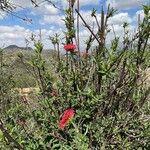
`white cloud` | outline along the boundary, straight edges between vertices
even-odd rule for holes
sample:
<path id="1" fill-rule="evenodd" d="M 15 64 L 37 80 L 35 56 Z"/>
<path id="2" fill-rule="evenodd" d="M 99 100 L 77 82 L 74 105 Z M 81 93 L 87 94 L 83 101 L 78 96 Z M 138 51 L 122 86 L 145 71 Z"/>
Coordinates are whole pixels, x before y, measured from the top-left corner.
<path id="1" fill-rule="evenodd" d="M 99 0 L 94 0 L 94 3 L 93 0 L 80 0 L 80 4 L 81 6 L 86 5 L 95 5 L 99 4 Z"/>
<path id="2" fill-rule="evenodd" d="M 79 0 L 80 4 L 80 6 L 91 5 L 98 5 L 100 3 L 99 0 L 93 0 L 95 1 L 91 0 Z M 60 2 L 58 3 L 62 3 L 61 4 L 65 9 L 67 5 L 67 0 L 57 0 L 55 0 Z M 77 4 L 76 2 L 75 4 Z"/>
<path id="3" fill-rule="evenodd" d="M 29 46 L 33 47 L 33 41 L 32 43 L 30 39 L 32 32 L 35 36 L 36 34 L 36 40 L 39 40 L 40 31 L 38 30 L 30 31 L 32 30 L 26 29 L 25 28 L 18 25 L 14 26 L 0 26 L 0 47 L 5 47 L 10 45 L 14 45 L 14 44 L 22 47 L 25 46 L 26 46 L 25 39 L 28 39 L 30 41 L 30 45 Z M 49 35 L 50 36 L 54 35 L 54 33 L 62 33 L 61 28 L 56 29 L 58 30 L 51 29 L 47 30 L 49 29 L 41 29 L 42 43 L 44 44 L 44 48 L 49 48 L 49 49 L 53 48 L 53 47 L 49 39 Z"/>
<path id="4" fill-rule="evenodd" d="M 62 27 L 66 24 L 65 23 L 63 20 L 65 17 L 66 16 L 61 14 L 51 15 L 45 14 L 47 15 L 43 15 L 43 17 L 40 21 L 40 24 L 53 24 L 58 25 Z M 91 16 L 91 11 L 85 11 L 81 10 L 80 13 L 86 22 L 87 24 L 92 26 L 94 22 L 95 23 L 96 23 L 95 18 Z M 80 26 L 84 24 L 83 23 L 81 19 L 80 20 Z M 76 19 L 77 18 L 75 14 L 75 23 L 75 25 L 77 20 Z M 98 14 L 98 17 L 100 17 L 100 14 Z"/>
<path id="5" fill-rule="evenodd" d="M 127 12 L 125 13 L 119 13 L 115 15 L 111 18 L 109 20 L 109 24 L 116 24 L 120 25 L 124 23 L 124 22 L 131 23 L 132 21 L 132 19 Z"/>
<path id="6" fill-rule="evenodd" d="M 58 9 L 57 9 L 51 5 L 45 5 L 45 10 L 43 11 L 47 11 L 47 13 L 54 15 L 58 14 Z"/>
<path id="7" fill-rule="evenodd" d="M 106 2 L 107 6 L 109 4 L 113 7 L 117 9 L 121 9 L 119 8 L 126 9 L 136 7 L 142 6 L 142 4 L 148 3 L 148 0 L 107 0 Z"/>
<path id="8" fill-rule="evenodd" d="M 53 6 L 48 2 L 43 2 L 43 0 L 36 0 L 36 3 L 39 4 L 40 4 L 41 10 L 40 8 L 36 10 L 45 11 L 50 11 L 50 13 L 53 12 L 53 13 L 57 13 L 57 12 Z M 17 9 L 20 10 L 22 6 L 24 8 L 29 7 L 33 7 L 33 3 L 32 5 L 31 0 L 10 0 L 10 2 L 14 4 L 16 7 L 17 5 Z M 91 5 L 97 5 L 99 4 L 99 0 L 94 0 L 94 3 L 93 0 L 80 0 L 80 6 Z M 62 5 L 65 10 L 68 2 L 66 1 L 68 0 L 51 0 L 52 3 L 56 4 L 57 7 L 62 7 Z M 45 6 L 45 9 L 42 10 L 42 8 L 44 8 Z M 76 2 L 75 5 L 77 4 Z"/>
<path id="9" fill-rule="evenodd" d="M 32 4 L 30 0 L 10 0 L 10 3 L 14 5 L 12 6 L 15 6 L 17 10 L 19 10 L 26 7 L 31 7 L 32 5 Z"/>
<path id="10" fill-rule="evenodd" d="M 31 31 L 27 29 L 26 29 L 23 27 L 17 25 L 15 26 L 0 26 L 0 47 L 2 47 L 4 45 L 8 46 L 9 45 L 14 44 L 21 45 L 25 45 L 25 38 L 27 38 L 31 35 Z"/>
<path id="11" fill-rule="evenodd" d="M 40 20 L 40 24 L 44 24 L 42 25 L 47 24 L 51 24 L 55 25 L 64 26 L 64 21 L 61 19 L 64 19 L 64 17 L 62 14 L 61 16 L 57 15 L 44 15 L 42 20 Z"/>
<path id="12" fill-rule="evenodd" d="M 41 7 L 36 7 L 32 9 L 32 14 L 37 15 L 37 14 L 44 15 L 57 15 L 59 12 L 59 10 L 51 5 L 47 3 L 43 3 L 43 4 L 39 6 Z"/>

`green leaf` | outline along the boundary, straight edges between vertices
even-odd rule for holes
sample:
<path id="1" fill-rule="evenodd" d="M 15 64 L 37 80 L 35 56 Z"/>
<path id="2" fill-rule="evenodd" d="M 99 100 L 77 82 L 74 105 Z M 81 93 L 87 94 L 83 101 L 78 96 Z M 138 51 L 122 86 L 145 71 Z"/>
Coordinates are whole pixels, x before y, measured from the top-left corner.
<path id="1" fill-rule="evenodd" d="M 4 136 L 3 137 L 3 133 L 0 129 L 0 141 L 2 141 Z"/>

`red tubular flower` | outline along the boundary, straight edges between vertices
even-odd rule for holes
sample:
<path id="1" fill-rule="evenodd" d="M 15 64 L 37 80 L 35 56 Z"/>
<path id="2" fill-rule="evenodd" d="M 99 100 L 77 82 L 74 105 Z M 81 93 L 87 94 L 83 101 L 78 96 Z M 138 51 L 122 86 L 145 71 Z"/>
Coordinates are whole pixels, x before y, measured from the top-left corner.
<path id="1" fill-rule="evenodd" d="M 72 44 L 66 44 L 68 45 L 64 45 L 64 49 L 67 51 L 74 52 L 75 48 L 76 50 L 76 45 Z"/>
<path id="2" fill-rule="evenodd" d="M 72 108 L 65 110 L 63 114 L 59 123 L 59 128 L 63 130 L 64 128 L 71 119 L 73 118 L 75 114 L 75 110 Z"/>

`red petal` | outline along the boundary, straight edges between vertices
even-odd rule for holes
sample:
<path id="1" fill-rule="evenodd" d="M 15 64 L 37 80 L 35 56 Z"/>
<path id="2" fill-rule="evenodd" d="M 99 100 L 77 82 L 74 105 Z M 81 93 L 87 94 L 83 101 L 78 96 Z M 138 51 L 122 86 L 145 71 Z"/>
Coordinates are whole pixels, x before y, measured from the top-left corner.
<path id="1" fill-rule="evenodd" d="M 75 113 L 74 109 L 70 108 L 70 109 L 65 110 L 63 114 L 59 123 L 59 128 L 64 129 L 64 128 L 69 121 L 70 119 L 74 117 Z"/>
<path id="2" fill-rule="evenodd" d="M 70 52 L 74 51 L 75 48 L 76 50 L 76 45 L 72 44 L 66 44 L 68 45 L 64 45 L 64 49 L 67 51 L 72 51 Z"/>

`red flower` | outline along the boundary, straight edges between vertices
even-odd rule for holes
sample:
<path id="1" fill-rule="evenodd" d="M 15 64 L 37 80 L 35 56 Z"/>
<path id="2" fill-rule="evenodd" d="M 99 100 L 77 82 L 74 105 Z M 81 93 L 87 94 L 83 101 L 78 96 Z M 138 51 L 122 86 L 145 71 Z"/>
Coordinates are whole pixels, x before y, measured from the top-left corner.
<path id="1" fill-rule="evenodd" d="M 72 44 L 66 44 L 68 45 L 64 45 L 64 49 L 67 51 L 74 52 L 75 48 L 76 50 L 76 45 Z"/>
<path id="2" fill-rule="evenodd" d="M 75 110 L 72 108 L 65 110 L 63 114 L 59 123 L 59 128 L 63 130 L 67 123 L 73 118 L 75 114 Z"/>

